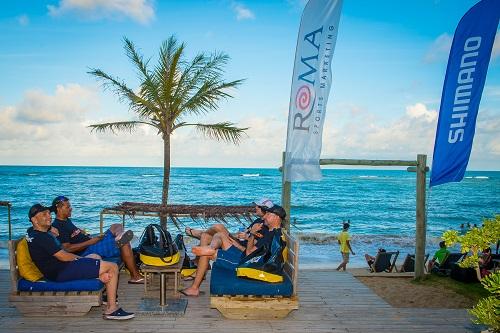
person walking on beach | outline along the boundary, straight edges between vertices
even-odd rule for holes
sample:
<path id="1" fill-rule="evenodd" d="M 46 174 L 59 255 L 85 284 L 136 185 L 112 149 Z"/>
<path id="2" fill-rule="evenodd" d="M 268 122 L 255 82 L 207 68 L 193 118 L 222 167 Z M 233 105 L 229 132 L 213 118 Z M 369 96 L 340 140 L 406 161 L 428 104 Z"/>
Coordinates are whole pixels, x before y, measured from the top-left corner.
<path id="1" fill-rule="evenodd" d="M 352 255 L 356 255 L 355 254 L 352 249 L 350 243 L 351 238 L 348 232 L 348 230 L 350 226 L 350 224 L 346 222 L 343 223 L 343 228 L 342 232 L 338 235 L 338 242 L 340 246 L 340 251 L 342 255 L 343 260 L 336 270 L 338 271 L 343 270 L 344 272 L 349 261 L 349 253 L 352 253 Z"/>
<path id="2" fill-rule="evenodd" d="M 72 223 L 71 219 L 72 209 L 71 204 L 68 197 L 62 196 L 58 196 L 53 200 L 51 210 L 56 213 L 56 217 L 53 222 L 51 231 L 53 231 L 65 250 L 82 256 L 93 253 L 97 254 L 103 258 L 121 257 L 131 276 L 128 284 L 144 284 L 144 278 L 139 274 L 132 249 L 129 243 L 133 236 L 132 230 L 124 231 L 122 224 L 112 224 L 103 236 L 90 237 Z"/>
<path id="3" fill-rule="evenodd" d="M 61 248 L 60 244 L 49 230 L 51 229 L 51 219 L 50 208 L 39 204 L 35 204 L 30 209 L 28 215 L 30 221 L 33 225 L 27 231 L 26 238 L 30 255 L 33 261 L 45 277 L 49 280 L 60 282 L 85 279 L 98 279 L 106 285 L 107 297 L 107 305 L 103 315 L 104 319 L 122 320 L 134 318 L 134 314 L 125 311 L 117 306 L 116 299 L 119 275 L 118 266 L 114 263 L 100 260 L 100 257 L 94 254 L 84 257 L 70 253 Z"/>

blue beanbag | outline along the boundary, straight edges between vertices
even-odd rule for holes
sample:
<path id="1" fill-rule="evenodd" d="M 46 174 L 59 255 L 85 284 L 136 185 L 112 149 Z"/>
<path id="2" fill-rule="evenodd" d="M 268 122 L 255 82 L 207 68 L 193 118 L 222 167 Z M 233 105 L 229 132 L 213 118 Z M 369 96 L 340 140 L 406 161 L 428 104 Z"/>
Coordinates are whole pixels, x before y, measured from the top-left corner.
<path id="1" fill-rule="evenodd" d="M 293 285 L 286 275 L 285 275 L 282 283 L 272 283 L 242 278 L 236 276 L 236 271 L 229 270 L 224 268 L 218 267 L 216 260 L 212 266 L 210 288 L 211 295 L 236 295 L 275 296 L 291 296 L 293 292 Z"/>
<path id="2" fill-rule="evenodd" d="M 75 280 L 71 281 L 64 282 L 44 281 L 40 281 L 32 282 L 21 278 L 18 282 L 18 290 L 21 291 L 97 291 L 101 289 L 104 285 L 100 280 L 96 279 Z"/>

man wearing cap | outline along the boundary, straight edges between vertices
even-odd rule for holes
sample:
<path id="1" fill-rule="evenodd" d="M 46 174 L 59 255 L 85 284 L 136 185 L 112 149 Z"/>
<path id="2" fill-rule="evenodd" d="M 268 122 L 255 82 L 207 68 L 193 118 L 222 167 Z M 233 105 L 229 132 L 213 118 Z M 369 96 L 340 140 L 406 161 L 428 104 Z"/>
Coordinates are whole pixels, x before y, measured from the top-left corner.
<path id="1" fill-rule="evenodd" d="M 144 279 L 140 274 L 137 268 L 133 252 L 129 243 L 133 236 L 132 230 L 124 231 L 122 224 L 112 224 L 103 236 L 91 237 L 74 225 L 71 219 L 72 209 L 71 204 L 68 197 L 62 196 L 58 196 L 53 200 L 51 210 L 57 214 L 52 225 L 52 230 L 66 251 L 84 256 L 93 253 L 97 254 L 104 259 L 121 256 L 122 259 L 131 276 L 129 284 L 144 284 Z"/>
<path id="2" fill-rule="evenodd" d="M 203 246 L 193 247 L 192 252 L 199 257 L 198 267 L 196 275 L 191 286 L 181 291 L 181 293 L 187 296 L 199 296 L 199 289 L 209 265 L 209 260 L 215 260 L 227 269 L 232 270 L 236 269 L 240 263 L 241 259 L 255 251 L 262 246 L 270 246 L 274 237 L 277 235 L 281 236 L 281 225 L 282 221 L 286 216 L 286 211 L 280 206 L 274 204 L 271 208 L 263 207 L 264 214 L 263 218 L 265 226 L 267 226 L 267 231 L 263 228 L 262 224 L 255 224 L 251 227 L 248 241 L 245 247 L 225 233 L 219 233 L 215 234 L 209 246 Z"/>
<path id="3" fill-rule="evenodd" d="M 200 240 L 200 246 L 209 245 L 214 235 L 219 232 L 223 233 L 230 234 L 225 225 L 220 223 L 211 226 L 205 230 L 195 229 L 188 227 L 185 228 L 185 233 L 189 236 Z M 252 226 L 256 224 L 264 224 L 262 218 L 265 214 L 262 209 L 265 208 L 271 208 L 274 204 L 270 199 L 266 198 L 260 198 L 262 199 L 253 202 L 255 206 L 255 215 L 257 215 L 257 219 L 252 222 L 246 229 L 245 231 L 241 231 L 233 236 L 235 238 L 241 239 L 240 243 L 242 243 L 242 245 L 246 245 L 246 241 L 248 238 L 249 232 Z"/>
<path id="4" fill-rule="evenodd" d="M 57 240 L 49 231 L 51 227 L 51 221 L 50 208 L 42 206 L 41 204 L 35 204 L 30 209 L 28 215 L 32 225 L 27 231 L 26 238 L 30 255 L 35 264 L 47 279 L 60 282 L 84 279 L 92 279 L 96 278 L 103 282 L 106 286 L 108 300 L 106 309 L 103 316 L 106 319 L 122 320 L 134 318 L 134 314 L 126 312 L 117 306 L 116 301 L 116 297 L 118 282 L 118 268 L 116 264 L 109 262 L 101 261 L 97 255 L 91 255 L 83 257 L 67 252 L 61 248 L 61 244 Z"/>

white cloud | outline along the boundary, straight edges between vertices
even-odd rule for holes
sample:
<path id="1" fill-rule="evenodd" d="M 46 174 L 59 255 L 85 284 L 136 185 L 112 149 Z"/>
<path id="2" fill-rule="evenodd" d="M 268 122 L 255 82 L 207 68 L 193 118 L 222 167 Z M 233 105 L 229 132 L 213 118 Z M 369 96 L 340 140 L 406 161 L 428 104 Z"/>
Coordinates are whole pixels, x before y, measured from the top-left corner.
<path id="1" fill-rule="evenodd" d="M 231 5 L 236 15 L 237 20 L 242 20 L 255 19 L 255 15 L 249 8 L 244 5 L 240 3 L 235 2 Z"/>
<path id="2" fill-rule="evenodd" d="M 146 24 L 153 20 L 155 15 L 153 6 L 151 0 L 61 0 L 57 6 L 48 5 L 49 15 L 56 17 L 64 15 L 68 13 L 76 13 L 90 19 L 113 18 L 124 16 L 143 24 Z"/>
<path id="3" fill-rule="evenodd" d="M 22 15 L 18 17 L 17 18 L 18 23 L 22 26 L 26 26 L 29 25 L 30 21 L 28 16 L 26 15 Z"/>
<path id="4" fill-rule="evenodd" d="M 424 62 L 430 63 L 439 61 L 446 60 L 448 57 L 452 42 L 452 36 L 445 33 L 436 38 L 432 44 L 424 57 Z"/>
<path id="5" fill-rule="evenodd" d="M 96 165 L 161 166 L 163 161 L 163 147 L 161 138 L 154 129 L 146 126 L 139 127 L 134 133 L 91 133 L 87 125 L 98 123 L 131 119 L 131 114 L 126 112 L 111 119 L 104 115 L 99 120 L 90 115 L 99 115 L 102 108 L 97 90 L 74 84 L 58 85 L 50 95 L 35 89 L 27 92 L 18 104 L 0 108 L 0 164 L 59 165 Z M 429 164 L 431 160 L 438 113 L 423 103 L 415 103 L 403 109 L 399 118 L 381 122 L 378 115 L 352 104 L 346 104 L 341 112 L 335 112 L 327 117 L 324 128 L 322 157 L 370 159 L 414 159 L 418 153 L 428 154 Z M 286 126 L 286 114 L 276 111 L 275 116 L 244 118 L 237 125 L 241 127 L 250 127 L 239 146 L 205 139 L 192 128 L 180 128 L 172 135 L 171 160 L 173 166 L 238 167 L 278 167 L 281 163 L 281 156 L 285 146 Z M 497 112 L 486 109 L 479 113 L 470 167 L 495 169 L 500 156 L 500 118 Z M 207 123 L 219 121 L 214 113 L 214 119 L 199 119 Z"/>

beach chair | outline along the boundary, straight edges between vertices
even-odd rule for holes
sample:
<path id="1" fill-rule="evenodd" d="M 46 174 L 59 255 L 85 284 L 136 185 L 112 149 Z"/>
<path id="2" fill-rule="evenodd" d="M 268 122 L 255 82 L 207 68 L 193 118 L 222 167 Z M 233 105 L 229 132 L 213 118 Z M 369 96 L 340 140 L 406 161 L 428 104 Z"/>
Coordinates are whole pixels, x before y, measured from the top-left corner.
<path id="1" fill-rule="evenodd" d="M 407 254 L 407 255 L 402 265 L 401 264 L 400 272 L 414 272 L 415 270 L 415 255 L 413 254 Z M 427 269 L 426 266 L 427 261 L 429 257 L 429 254 L 425 254 L 424 259 L 424 269 Z M 396 270 L 397 272 L 397 268 L 396 266 Z"/>
<path id="2" fill-rule="evenodd" d="M 461 253 L 449 253 L 445 258 L 443 262 L 439 266 L 438 270 L 438 274 L 449 276 L 454 265 L 455 264 L 461 261 L 466 255 L 467 254 Z"/>
<path id="3" fill-rule="evenodd" d="M 399 254 L 399 250 L 395 252 L 378 252 L 374 262 L 370 265 L 370 271 L 373 272 L 390 272 L 394 269 L 397 258 Z"/>

